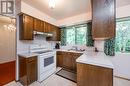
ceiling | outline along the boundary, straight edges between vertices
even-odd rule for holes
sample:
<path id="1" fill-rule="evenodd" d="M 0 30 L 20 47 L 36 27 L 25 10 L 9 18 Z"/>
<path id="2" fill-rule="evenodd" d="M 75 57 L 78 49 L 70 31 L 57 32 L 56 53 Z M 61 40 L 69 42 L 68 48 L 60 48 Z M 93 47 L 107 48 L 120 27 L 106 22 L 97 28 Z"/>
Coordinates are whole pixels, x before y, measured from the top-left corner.
<path id="1" fill-rule="evenodd" d="M 39 10 L 54 18 L 58 20 L 69 17 L 83 13 L 90 12 L 91 10 L 91 0 L 56 0 L 56 7 L 54 9 L 50 9 L 48 5 L 49 0 L 21 0 L 28 4 L 32 6 L 33 7 L 34 7 Z M 130 4 L 130 0 L 116 0 L 116 7 L 119 7 Z"/>

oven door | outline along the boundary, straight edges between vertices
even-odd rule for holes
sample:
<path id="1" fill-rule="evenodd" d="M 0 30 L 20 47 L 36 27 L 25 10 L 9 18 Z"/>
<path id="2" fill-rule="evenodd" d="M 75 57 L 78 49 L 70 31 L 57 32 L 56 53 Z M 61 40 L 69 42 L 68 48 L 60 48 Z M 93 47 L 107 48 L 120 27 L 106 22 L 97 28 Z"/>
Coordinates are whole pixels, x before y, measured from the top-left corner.
<path id="1" fill-rule="evenodd" d="M 56 68 L 56 54 L 53 52 L 50 52 L 46 53 L 42 55 L 41 54 L 39 61 L 40 59 L 40 66 L 39 64 L 40 68 L 40 74 L 43 74 L 41 73 L 46 72 L 52 69 L 52 68 Z"/>

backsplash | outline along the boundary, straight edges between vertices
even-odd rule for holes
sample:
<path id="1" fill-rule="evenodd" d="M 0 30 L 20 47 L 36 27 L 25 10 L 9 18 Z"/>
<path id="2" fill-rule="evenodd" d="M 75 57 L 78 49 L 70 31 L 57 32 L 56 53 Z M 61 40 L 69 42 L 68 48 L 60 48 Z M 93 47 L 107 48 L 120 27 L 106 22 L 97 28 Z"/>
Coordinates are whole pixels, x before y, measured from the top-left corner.
<path id="1" fill-rule="evenodd" d="M 17 54 L 20 53 L 25 53 L 29 52 L 29 46 L 32 45 L 44 45 L 48 48 L 49 48 L 53 49 L 55 45 L 55 42 L 50 41 L 46 41 L 46 37 L 42 37 L 44 36 L 40 37 L 35 37 L 34 40 L 30 41 L 26 40 L 18 40 L 17 43 Z"/>

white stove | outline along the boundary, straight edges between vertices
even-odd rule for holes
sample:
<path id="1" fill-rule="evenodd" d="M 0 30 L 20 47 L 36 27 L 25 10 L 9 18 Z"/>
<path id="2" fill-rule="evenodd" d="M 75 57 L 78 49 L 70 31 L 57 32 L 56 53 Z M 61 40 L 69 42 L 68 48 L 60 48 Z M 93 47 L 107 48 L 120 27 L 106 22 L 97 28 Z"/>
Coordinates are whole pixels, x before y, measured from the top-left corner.
<path id="1" fill-rule="evenodd" d="M 31 45 L 30 48 L 30 52 L 33 53 L 37 53 L 38 55 L 38 81 L 41 82 L 51 75 L 56 71 L 56 52 L 51 49 L 46 47 L 43 45 Z"/>

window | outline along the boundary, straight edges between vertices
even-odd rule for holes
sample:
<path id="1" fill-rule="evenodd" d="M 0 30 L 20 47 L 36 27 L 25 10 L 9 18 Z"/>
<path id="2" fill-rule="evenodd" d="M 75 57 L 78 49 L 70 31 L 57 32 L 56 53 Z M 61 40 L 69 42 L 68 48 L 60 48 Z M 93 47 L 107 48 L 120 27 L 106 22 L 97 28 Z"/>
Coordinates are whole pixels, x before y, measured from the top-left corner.
<path id="1" fill-rule="evenodd" d="M 130 52 L 130 19 L 119 19 L 121 20 L 117 20 L 116 29 L 116 46 L 115 49 L 116 47 L 116 52 Z"/>
<path id="2" fill-rule="evenodd" d="M 86 41 L 87 29 L 87 24 L 83 25 L 79 25 L 68 27 L 67 26 L 66 33 L 66 43 L 70 45 L 74 44 L 83 45 L 81 44 L 86 44 L 87 39 Z"/>

